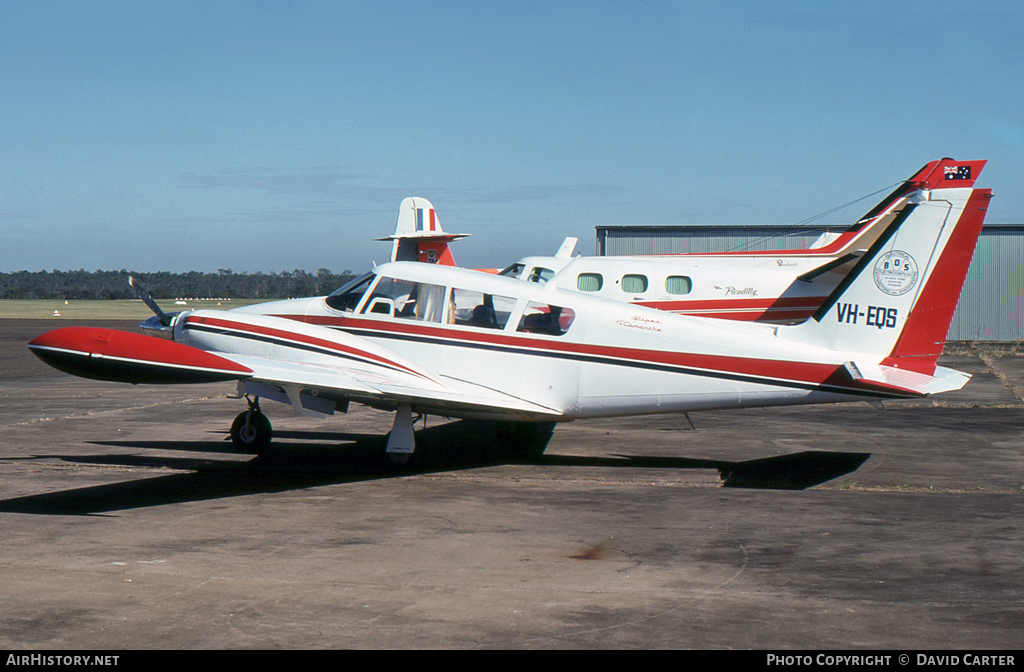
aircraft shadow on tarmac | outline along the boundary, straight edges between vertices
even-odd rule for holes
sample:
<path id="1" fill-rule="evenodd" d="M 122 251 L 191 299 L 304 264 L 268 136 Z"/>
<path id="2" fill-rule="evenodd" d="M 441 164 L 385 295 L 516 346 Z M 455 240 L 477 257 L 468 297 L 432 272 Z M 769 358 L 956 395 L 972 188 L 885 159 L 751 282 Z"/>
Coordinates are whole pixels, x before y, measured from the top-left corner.
<path id="1" fill-rule="evenodd" d="M 247 461 L 131 454 L 44 456 L 78 464 L 101 464 L 190 470 L 183 473 L 1 500 L 0 511 L 49 515 L 94 515 L 115 511 L 178 503 L 284 491 L 327 485 L 508 464 L 533 464 L 546 466 L 666 469 L 717 469 L 724 487 L 801 490 L 856 471 L 871 454 L 813 451 L 739 462 L 686 458 L 643 456 L 589 457 L 551 454 L 525 459 L 497 451 L 492 423 L 460 421 L 416 432 L 425 443 L 421 460 L 399 471 L 383 458 L 383 438 L 378 434 L 276 431 L 276 450 Z M 163 441 L 105 441 L 94 445 L 202 453 L 235 453 L 229 441 Z"/>

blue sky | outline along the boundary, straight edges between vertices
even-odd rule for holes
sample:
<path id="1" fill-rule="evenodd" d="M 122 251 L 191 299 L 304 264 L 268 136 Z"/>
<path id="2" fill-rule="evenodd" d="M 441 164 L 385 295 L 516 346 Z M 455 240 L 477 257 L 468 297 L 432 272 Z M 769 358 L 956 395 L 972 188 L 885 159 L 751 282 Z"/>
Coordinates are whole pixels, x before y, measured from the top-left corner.
<path id="1" fill-rule="evenodd" d="M 431 199 L 446 230 L 473 234 L 453 248 L 460 265 L 501 266 L 525 254 L 551 254 L 566 235 L 580 237 L 580 251 L 592 254 L 596 224 L 792 223 L 895 183 L 935 158 L 990 159 L 979 185 L 996 190 L 987 221 L 1024 223 L 1024 2 L 1001 2 L 523 2 L 359 2 L 69 3 L 0 1 L 0 270 L 85 269 L 278 271 L 298 268 L 360 271 L 387 258 L 388 245 L 370 240 L 393 232 L 399 201 L 407 195 Z M 825 220 L 839 225 L 854 219 L 872 204 L 870 199 Z"/>

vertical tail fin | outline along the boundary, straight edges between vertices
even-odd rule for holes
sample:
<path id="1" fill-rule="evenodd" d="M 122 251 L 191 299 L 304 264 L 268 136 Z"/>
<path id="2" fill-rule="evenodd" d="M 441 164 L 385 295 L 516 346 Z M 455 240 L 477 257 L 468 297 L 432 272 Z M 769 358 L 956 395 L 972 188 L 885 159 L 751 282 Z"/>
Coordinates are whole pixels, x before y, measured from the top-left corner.
<path id="1" fill-rule="evenodd" d="M 934 373 L 980 232 L 992 190 L 960 187 L 980 162 L 946 165 L 939 162 L 913 192 L 902 194 L 892 206 L 893 219 L 841 283 L 837 286 L 809 321 L 796 327 L 794 333 L 832 349 L 870 356 L 871 363 L 928 375 Z"/>
<path id="2" fill-rule="evenodd" d="M 392 240 L 393 244 L 390 261 L 417 261 L 452 266 L 457 266 L 447 243 L 467 236 L 470 234 L 450 234 L 443 231 L 433 205 L 428 200 L 418 197 L 404 198 L 400 205 L 395 234 L 378 240 Z"/>
<path id="3" fill-rule="evenodd" d="M 396 230 L 396 235 L 413 233 L 436 232 L 443 233 L 433 205 L 426 199 L 415 197 L 404 198 L 400 206 Z"/>

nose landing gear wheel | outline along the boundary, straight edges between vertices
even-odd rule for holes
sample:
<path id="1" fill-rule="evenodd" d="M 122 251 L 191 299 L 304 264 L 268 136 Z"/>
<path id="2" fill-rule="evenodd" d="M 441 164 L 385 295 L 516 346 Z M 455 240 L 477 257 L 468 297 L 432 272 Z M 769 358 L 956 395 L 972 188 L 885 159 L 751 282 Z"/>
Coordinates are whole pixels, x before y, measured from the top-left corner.
<path id="1" fill-rule="evenodd" d="M 230 435 L 234 446 L 238 451 L 259 454 L 265 453 L 270 446 L 272 438 L 272 426 L 268 418 L 258 410 L 248 410 L 239 414 L 232 423 Z"/>

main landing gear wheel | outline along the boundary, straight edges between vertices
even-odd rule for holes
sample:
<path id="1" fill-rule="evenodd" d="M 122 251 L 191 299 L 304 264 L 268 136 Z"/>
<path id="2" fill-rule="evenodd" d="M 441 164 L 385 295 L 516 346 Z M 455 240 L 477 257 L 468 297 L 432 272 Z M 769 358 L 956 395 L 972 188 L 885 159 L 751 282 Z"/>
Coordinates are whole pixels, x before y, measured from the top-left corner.
<path id="1" fill-rule="evenodd" d="M 500 449 L 510 456 L 527 459 L 537 458 L 543 455 L 552 436 L 556 423 L 550 422 L 526 422 L 500 421 L 495 423 L 495 432 Z"/>
<path id="2" fill-rule="evenodd" d="M 397 406 L 392 430 L 387 434 L 385 442 L 385 466 L 401 470 L 412 468 L 422 455 L 422 441 L 415 433 L 413 427 L 412 408 L 410 403 L 402 403 Z"/>
<path id="3" fill-rule="evenodd" d="M 414 451 L 410 453 L 404 452 L 400 453 L 383 451 L 384 465 L 388 468 L 397 471 L 403 471 L 411 469 L 417 466 L 422 461 L 425 450 L 425 442 L 419 434 L 414 434 L 415 446 Z M 390 431 L 384 438 L 384 445 L 386 448 L 391 435 Z"/>
<path id="4" fill-rule="evenodd" d="M 271 444 L 272 436 L 272 426 L 269 419 L 257 408 L 242 412 L 235 419 L 232 424 L 230 433 L 233 444 L 238 451 L 259 454 L 265 453 Z"/>

